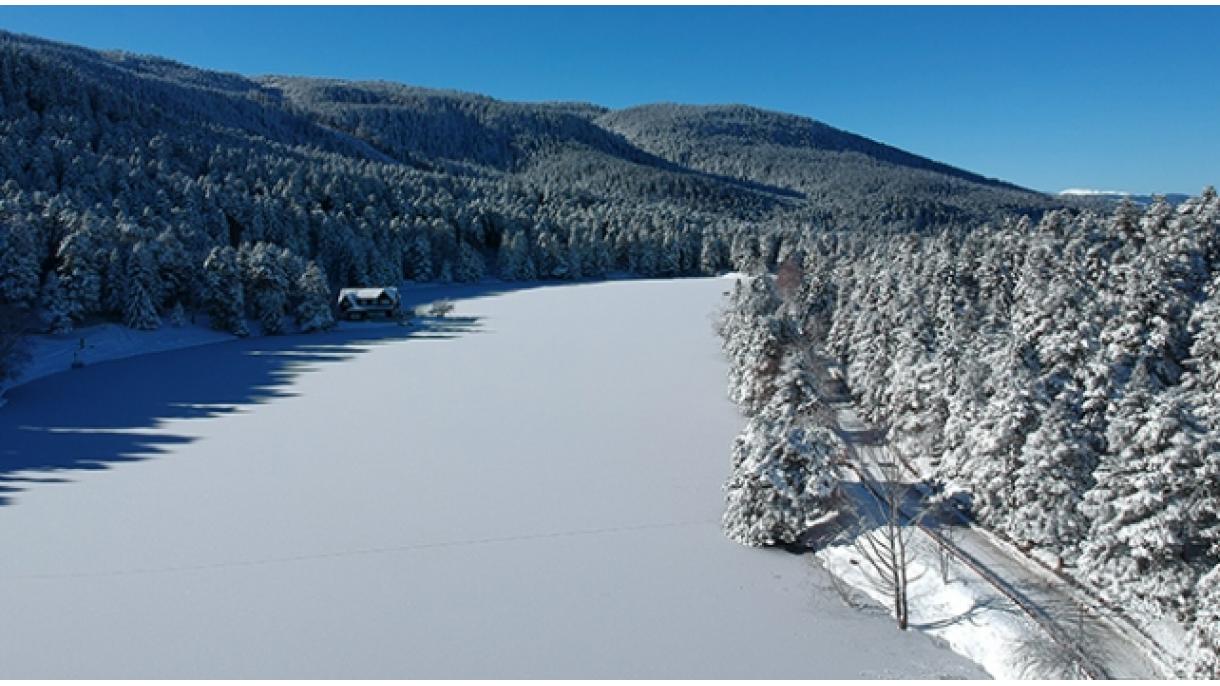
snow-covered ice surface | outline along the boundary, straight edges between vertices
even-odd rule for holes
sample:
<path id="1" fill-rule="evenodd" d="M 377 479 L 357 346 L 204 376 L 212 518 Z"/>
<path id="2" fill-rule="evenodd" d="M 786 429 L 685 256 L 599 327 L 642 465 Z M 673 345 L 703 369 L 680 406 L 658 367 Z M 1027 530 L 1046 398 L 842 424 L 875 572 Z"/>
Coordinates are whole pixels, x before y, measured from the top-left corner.
<path id="1" fill-rule="evenodd" d="M 457 310 L 448 322 L 350 326 L 328 334 L 239 340 L 125 359 L 46 377 L 10 390 L 0 427 L 0 677 L 983 677 L 981 669 L 917 632 L 899 633 L 881 612 L 860 612 L 844 604 L 812 557 L 738 547 L 723 537 L 718 527 L 728 449 L 741 420 L 725 396 L 725 367 L 710 325 L 727 279 L 624 281 L 507 291 L 478 297 L 479 288 L 457 289 Z"/>
<path id="2" fill-rule="evenodd" d="M 5 393 L 8 388 L 50 375 L 69 370 L 76 358 L 86 365 L 145 354 L 189 347 L 235 339 L 232 335 L 194 324 L 177 327 L 166 325 L 156 331 L 138 331 L 115 323 L 107 323 L 87 327 L 64 334 L 36 335 L 29 337 L 28 351 L 30 355 L 29 363 L 23 367 L 18 378 L 8 383 L 0 383 L 0 408 L 5 404 Z"/>

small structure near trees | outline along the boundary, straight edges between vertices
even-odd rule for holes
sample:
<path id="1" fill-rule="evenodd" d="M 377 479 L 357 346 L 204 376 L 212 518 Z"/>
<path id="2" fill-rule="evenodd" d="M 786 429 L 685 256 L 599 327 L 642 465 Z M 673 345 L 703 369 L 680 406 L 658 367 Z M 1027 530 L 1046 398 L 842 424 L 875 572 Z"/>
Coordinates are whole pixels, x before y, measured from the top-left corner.
<path id="1" fill-rule="evenodd" d="M 340 291 L 337 304 L 340 315 L 349 320 L 358 320 L 376 316 L 391 318 L 398 316 L 401 306 L 401 297 L 396 287 L 376 287 L 374 288 L 345 288 Z"/>

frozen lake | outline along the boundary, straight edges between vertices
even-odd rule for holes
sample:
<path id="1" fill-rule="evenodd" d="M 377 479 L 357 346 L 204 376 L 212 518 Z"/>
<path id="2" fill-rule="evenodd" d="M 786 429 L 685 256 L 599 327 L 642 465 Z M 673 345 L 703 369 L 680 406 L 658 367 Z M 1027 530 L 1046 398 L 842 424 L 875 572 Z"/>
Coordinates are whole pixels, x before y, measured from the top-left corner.
<path id="1" fill-rule="evenodd" d="M 45 378 L 11 390 L 0 419 L 0 678 L 27 677 L 489 677 L 686 677 L 721 678 L 986 677 L 982 670 L 918 633 L 899 634 L 885 615 L 847 608 L 810 556 L 741 548 L 721 536 L 718 523 L 730 444 L 742 421 L 725 397 L 726 369 L 710 324 L 730 279 L 623 281 L 494 292 L 468 287 L 449 324 L 415 329 L 369 324 L 320 335 L 236 341 L 100 364 Z"/>

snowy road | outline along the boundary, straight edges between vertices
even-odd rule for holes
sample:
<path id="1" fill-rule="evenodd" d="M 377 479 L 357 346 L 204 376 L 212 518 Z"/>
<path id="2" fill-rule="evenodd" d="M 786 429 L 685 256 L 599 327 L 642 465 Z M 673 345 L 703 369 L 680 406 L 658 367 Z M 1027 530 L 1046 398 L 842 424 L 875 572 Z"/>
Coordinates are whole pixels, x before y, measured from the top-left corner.
<path id="1" fill-rule="evenodd" d="M 372 324 L 322 335 L 234 341 L 106 363 L 41 379 L 9 391 L 0 427 L 0 677 L 982 677 L 980 669 L 918 633 L 898 633 L 884 614 L 863 613 L 844 605 L 810 557 L 742 548 L 724 539 L 718 527 L 729 446 L 741 420 L 725 397 L 725 368 L 709 319 L 728 280 L 627 281 L 482 293 L 467 287 L 451 322 L 412 329 Z"/>
<path id="2" fill-rule="evenodd" d="M 973 560 L 999 578 L 1010 589 L 1043 613 L 1045 619 L 1051 622 L 1065 639 L 1084 647 L 1086 655 L 1103 669 L 1106 677 L 1128 679 L 1163 679 L 1162 671 L 1146 658 L 1143 650 L 1088 606 L 1083 604 L 1065 587 L 1065 583 L 1030 561 L 1020 559 L 1004 548 L 985 532 L 973 526 L 959 527 L 950 531 L 952 542 Z M 836 406 L 836 419 L 842 434 L 849 440 L 856 455 L 878 477 L 876 464 L 889 464 L 893 459 L 880 432 L 874 431 L 863 422 L 849 404 Z M 1008 613 L 1018 613 L 1017 607 L 996 591 L 996 605 L 1009 607 Z"/>

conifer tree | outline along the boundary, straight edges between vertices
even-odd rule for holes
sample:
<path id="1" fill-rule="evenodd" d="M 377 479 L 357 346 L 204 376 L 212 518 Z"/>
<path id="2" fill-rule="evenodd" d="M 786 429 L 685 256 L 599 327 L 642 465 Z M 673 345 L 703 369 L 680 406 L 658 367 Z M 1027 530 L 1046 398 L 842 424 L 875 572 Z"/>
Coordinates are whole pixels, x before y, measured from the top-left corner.
<path id="1" fill-rule="evenodd" d="M 102 281 L 100 260 L 105 256 L 98 246 L 88 218 L 76 231 L 68 235 L 60 245 L 57 255 L 59 262 L 58 270 L 71 314 L 77 320 L 83 319 L 87 314 L 98 311 L 101 305 L 101 285 Z"/>
<path id="2" fill-rule="evenodd" d="M 212 248 L 203 266 L 206 288 L 205 302 L 214 328 L 232 333 L 239 336 L 244 336 L 248 334 L 245 323 L 245 308 L 244 291 L 236 253 L 232 247 Z"/>
<path id="3" fill-rule="evenodd" d="M 70 315 L 70 307 L 60 282 L 59 275 L 53 272 L 47 276 L 42 288 L 41 299 L 42 317 L 48 331 L 55 334 L 64 334 L 72 331 L 73 325 Z"/>
<path id="4" fill-rule="evenodd" d="M 302 332 L 309 332 L 328 329 L 334 327 L 334 318 L 330 300 L 330 291 L 325 275 L 319 266 L 311 261 L 305 270 L 297 280 L 296 289 L 301 296 L 294 313 L 297 325 Z"/>
<path id="5" fill-rule="evenodd" d="M 253 316 L 259 321 L 263 334 L 276 335 L 284 331 L 284 318 L 287 313 L 288 299 L 288 278 L 284 268 L 282 251 L 266 243 L 261 242 L 253 245 L 243 245 L 238 257 L 243 274 L 243 292 L 251 295 L 250 302 Z"/>
<path id="6" fill-rule="evenodd" d="M 463 282 L 476 282 L 484 279 L 486 267 L 482 255 L 468 243 L 464 242 L 460 245 L 457 267 L 455 274 L 456 280 Z"/>
<path id="7" fill-rule="evenodd" d="M 37 248 L 37 240 L 30 224 L 24 218 L 16 216 L 0 219 L 0 304 L 8 303 L 12 304 L 31 305 L 36 300 L 39 290 L 39 258 Z"/>
<path id="8" fill-rule="evenodd" d="M 129 269 L 126 282 L 127 291 L 123 313 L 124 321 L 129 328 L 140 330 L 154 330 L 160 327 L 160 318 L 155 307 L 152 294 L 155 275 L 151 253 L 147 246 L 141 243 L 135 246 L 128 261 Z"/>

